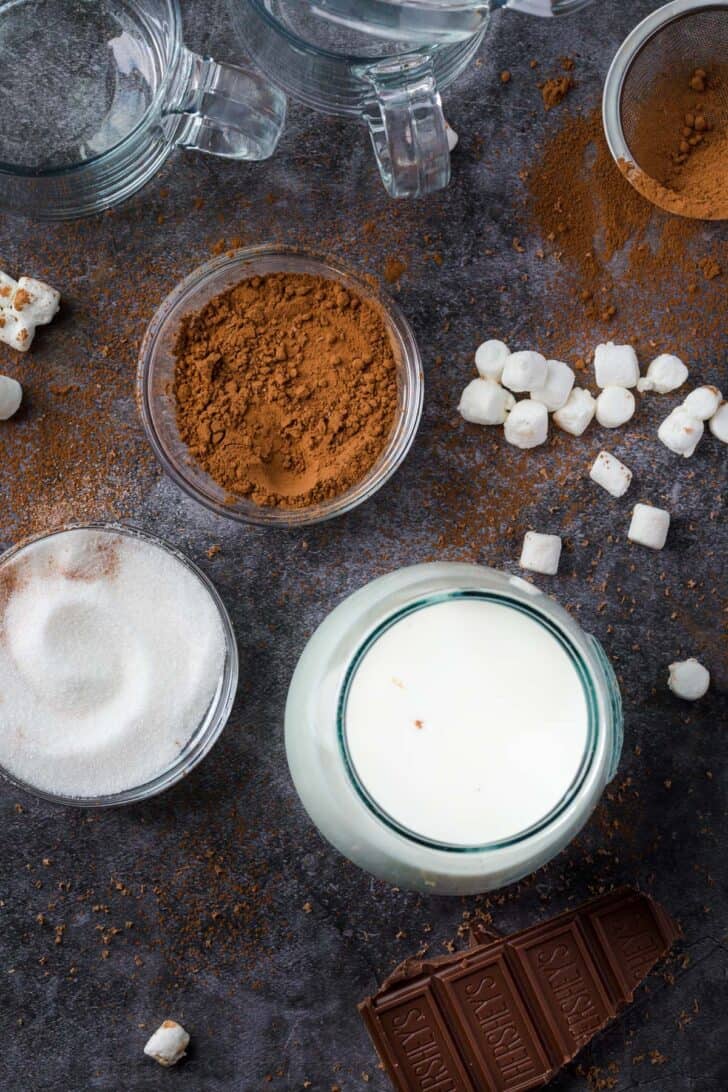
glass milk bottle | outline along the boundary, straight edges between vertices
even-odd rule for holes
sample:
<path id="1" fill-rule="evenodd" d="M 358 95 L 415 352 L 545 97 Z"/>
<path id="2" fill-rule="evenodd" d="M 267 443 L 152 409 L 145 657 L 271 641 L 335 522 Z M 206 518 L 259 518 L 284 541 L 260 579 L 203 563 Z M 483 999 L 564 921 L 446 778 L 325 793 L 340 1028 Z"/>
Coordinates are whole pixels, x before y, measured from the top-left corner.
<path id="1" fill-rule="evenodd" d="M 622 745 L 621 701 L 615 676 L 600 645 L 555 602 L 526 580 L 474 565 L 436 563 L 405 568 L 370 583 L 346 599 L 324 620 L 305 648 L 291 682 L 286 711 L 286 747 L 292 777 L 306 810 L 323 835 L 357 865 L 395 885 L 443 894 L 467 894 L 498 888 L 534 871 L 563 849 L 585 824 L 615 772 Z"/>

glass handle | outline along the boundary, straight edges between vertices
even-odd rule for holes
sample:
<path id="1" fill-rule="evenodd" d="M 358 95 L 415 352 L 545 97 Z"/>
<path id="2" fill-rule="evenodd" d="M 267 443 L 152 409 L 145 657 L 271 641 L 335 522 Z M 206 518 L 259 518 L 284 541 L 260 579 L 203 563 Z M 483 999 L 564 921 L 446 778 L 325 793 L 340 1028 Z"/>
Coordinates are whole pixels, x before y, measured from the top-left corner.
<path id="1" fill-rule="evenodd" d="M 600 642 L 590 634 L 586 635 L 592 645 L 605 674 L 609 698 L 609 703 L 612 715 L 613 737 L 613 751 L 608 776 L 608 782 L 613 779 L 617 771 L 621 755 L 624 737 L 624 726 L 623 707 L 618 682 L 612 666 Z"/>
<path id="2" fill-rule="evenodd" d="M 446 187 L 450 177 L 450 158 L 442 105 L 430 57 L 420 57 L 381 62 L 364 67 L 358 74 L 370 83 L 377 97 L 364 111 L 381 176 L 387 192 L 393 197 L 415 197 Z"/>
<path id="3" fill-rule="evenodd" d="M 285 122 L 286 100 L 283 94 L 253 69 L 218 63 L 184 49 L 167 104 L 163 108 L 160 121 L 163 139 L 170 143 L 231 159 L 260 160 L 268 158 L 275 150 Z"/>

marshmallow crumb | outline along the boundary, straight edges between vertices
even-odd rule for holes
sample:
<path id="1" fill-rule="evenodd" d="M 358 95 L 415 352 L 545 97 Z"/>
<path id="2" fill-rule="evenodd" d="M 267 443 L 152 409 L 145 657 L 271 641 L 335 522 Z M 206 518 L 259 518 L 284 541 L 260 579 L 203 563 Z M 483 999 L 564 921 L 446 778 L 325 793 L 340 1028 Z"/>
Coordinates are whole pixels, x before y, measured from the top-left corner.
<path id="1" fill-rule="evenodd" d="M 616 498 L 623 496 L 629 488 L 633 477 L 631 470 L 618 459 L 607 451 L 601 451 L 592 465 L 590 472 L 590 478 Z"/>
<path id="2" fill-rule="evenodd" d="M 710 675 L 707 669 L 695 658 L 690 658 L 685 661 L 672 662 L 669 666 L 668 687 L 675 695 L 685 700 L 694 701 L 704 696 L 710 686 Z"/>
<path id="3" fill-rule="evenodd" d="M 683 407 L 679 406 L 670 413 L 660 425 L 658 431 L 658 439 L 673 452 L 686 458 L 692 456 L 695 451 L 704 431 L 703 422 L 686 411 Z"/>
<path id="4" fill-rule="evenodd" d="M 595 378 L 597 386 L 604 388 L 614 386 L 618 387 L 631 388 L 636 386 L 640 377 L 638 359 L 635 351 L 631 345 L 616 345 L 611 342 L 597 346 L 594 355 Z"/>
<path id="5" fill-rule="evenodd" d="M 640 392 L 651 391 L 658 393 L 669 393 L 682 385 L 688 379 L 688 369 L 679 357 L 672 354 L 661 354 L 648 365 L 646 376 L 639 380 L 637 387 Z"/>
<path id="6" fill-rule="evenodd" d="M 548 413 L 546 408 L 543 404 L 530 399 L 526 399 L 516 403 L 506 418 L 504 429 L 507 442 L 522 449 L 528 449 L 538 446 L 546 441 L 548 433 Z"/>
<path id="7" fill-rule="evenodd" d="M 562 547 L 562 541 L 560 536 L 529 531 L 525 534 L 519 563 L 520 567 L 535 572 L 546 575 L 555 575 L 558 569 Z"/>
<path id="8" fill-rule="evenodd" d="M 635 398 L 631 391 L 622 386 L 607 386 L 601 392 L 596 401 L 596 417 L 599 424 L 608 428 L 616 428 L 626 423 L 633 415 L 635 411 Z"/>
<path id="9" fill-rule="evenodd" d="M 180 1024 L 172 1020 L 165 1020 L 149 1039 L 144 1048 L 145 1055 L 152 1057 L 162 1066 L 169 1067 L 175 1064 L 185 1055 L 187 1047 L 190 1041 L 190 1036 Z"/>
<path id="10" fill-rule="evenodd" d="M 23 392 L 21 384 L 11 377 L 0 375 L 0 421 L 7 420 L 17 412 L 21 405 Z"/>
<path id="11" fill-rule="evenodd" d="M 628 532 L 628 540 L 655 550 L 661 550 L 665 544 L 670 524 L 670 514 L 665 510 L 649 505 L 639 503 L 634 506 L 632 518 Z"/>

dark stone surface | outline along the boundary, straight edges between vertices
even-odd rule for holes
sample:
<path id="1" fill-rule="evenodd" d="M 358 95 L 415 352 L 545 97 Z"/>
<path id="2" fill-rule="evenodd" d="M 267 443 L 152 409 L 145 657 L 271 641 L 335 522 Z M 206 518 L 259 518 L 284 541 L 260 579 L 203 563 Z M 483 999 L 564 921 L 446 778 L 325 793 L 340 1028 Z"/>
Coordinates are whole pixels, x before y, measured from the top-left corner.
<path id="1" fill-rule="evenodd" d="M 177 543 L 210 574 L 229 606 L 241 645 L 241 685 L 233 716 L 216 749 L 185 783 L 143 806 L 97 813 L 53 808 L 0 786 L 3 844 L 0 856 L 0 1087 L 4 1092 L 157 1089 L 231 1090 L 387 1088 L 354 1006 L 400 958 L 427 942 L 435 952 L 481 899 L 431 899 L 394 890 L 357 871 L 322 842 L 301 809 L 286 771 L 282 734 L 284 700 L 291 672 L 310 632 L 344 595 L 385 570 L 432 557 L 474 560 L 514 571 L 525 529 L 561 530 L 567 547 L 558 577 L 544 582 L 602 640 L 619 673 L 626 709 L 626 743 L 616 785 L 580 839 L 540 873 L 498 895 L 493 905 L 497 926 L 514 931 L 614 883 L 637 883 L 664 902 L 685 928 L 683 954 L 641 991 L 635 1005 L 579 1058 L 595 1089 L 724 1092 L 728 1084 L 724 1018 L 728 1007 L 724 659 L 719 637 L 723 596 L 725 449 L 707 437 L 692 460 L 680 460 L 658 445 L 653 433 L 669 402 L 643 400 L 639 422 L 606 439 L 596 427 L 572 446 L 574 469 L 566 492 L 551 475 L 551 447 L 522 458 L 493 435 L 463 427 L 453 412 L 477 343 L 492 333 L 535 348 L 550 310 L 544 270 L 517 220 L 518 170 L 530 162 L 536 140 L 559 123 L 557 110 L 545 118 L 529 58 L 538 57 L 541 73 L 554 74 L 563 53 L 579 60 L 573 106 L 591 107 L 619 40 L 654 3 L 620 0 L 558 25 L 505 14 L 496 18 L 477 64 L 446 96 L 447 114 L 462 137 L 449 190 L 428 201 L 394 205 L 382 193 L 364 131 L 294 107 L 279 152 L 269 164 L 239 165 L 178 153 L 149 187 L 112 215 L 50 228 L 0 218 L 1 267 L 45 275 L 64 292 L 65 313 L 25 360 L 1 350 L 0 368 L 24 380 L 28 406 L 2 442 L 0 546 L 64 517 L 123 516 Z M 380 276 L 386 256 L 403 254 L 410 268 L 393 291 L 414 326 L 424 354 L 428 398 L 418 442 L 400 473 L 375 499 L 345 519 L 304 533 L 263 533 L 217 519 L 189 501 L 151 466 L 133 400 L 135 355 L 145 323 L 178 278 L 202 262 L 220 237 L 307 241 Z M 637 498 L 667 504 L 674 520 L 667 548 L 660 555 L 627 546 L 628 513 Z M 169 1075 L 141 1055 L 146 1036 L 167 1015 L 180 1019 L 194 1035 L 190 1057 Z M 621 502 L 596 492 L 584 475 L 588 461 L 605 442 L 636 469 L 636 486 Z M 222 8 L 207 2 L 189 6 L 189 44 L 231 60 L 237 52 Z M 715 681 L 707 697 L 694 707 L 672 698 L 665 685 L 667 663 L 693 653 L 707 662 Z M 111 442 L 116 461 L 80 449 L 78 473 L 67 471 L 42 428 L 75 430 L 77 413 L 83 430 L 100 415 L 99 451 Z M 726 343 L 700 343 L 686 330 L 681 346 L 695 379 L 726 383 Z M 552 1084 L 561 1092 L 589 1087 L 584 1071 L 573 1065 Z M 702 241 L 726 247 L 723 228 L 705 226 Z M 82 391 L 55 398 L 49 384 L 78 383 Z M 524 255 L 510 246 L 515 234 L 525 237 Z M 497 78 L 504 67 L 514 75 L 505 89 Z"/>

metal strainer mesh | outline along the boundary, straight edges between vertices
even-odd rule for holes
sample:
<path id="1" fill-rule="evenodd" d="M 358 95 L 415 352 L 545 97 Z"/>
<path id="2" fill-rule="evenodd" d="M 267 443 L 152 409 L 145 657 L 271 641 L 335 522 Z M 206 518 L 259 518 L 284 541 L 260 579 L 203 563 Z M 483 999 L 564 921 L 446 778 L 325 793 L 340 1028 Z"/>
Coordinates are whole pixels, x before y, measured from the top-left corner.
<path id="1" fill-rule="evenodd" d="M 666 88 L 681 80 L 686 87 L 695 68 L 704 68 L 708 73 L 721 69 L 722 76 L 718 98 L 718 117 L 713 110 L 713 119 L 717 127 L 728 126 L 728 6 L 713 7 L 708 5 L 691 10 L 663 24 L 641 46 L 630 60 L 622 83 L 619 104 L 620 119 L 625 140 L 631 158 L 639 167 L 639 148 L 634 145 L 640 121 L 641 113 L 647 103 L 654 102 L 655 91 L 663 82 Z"/>

